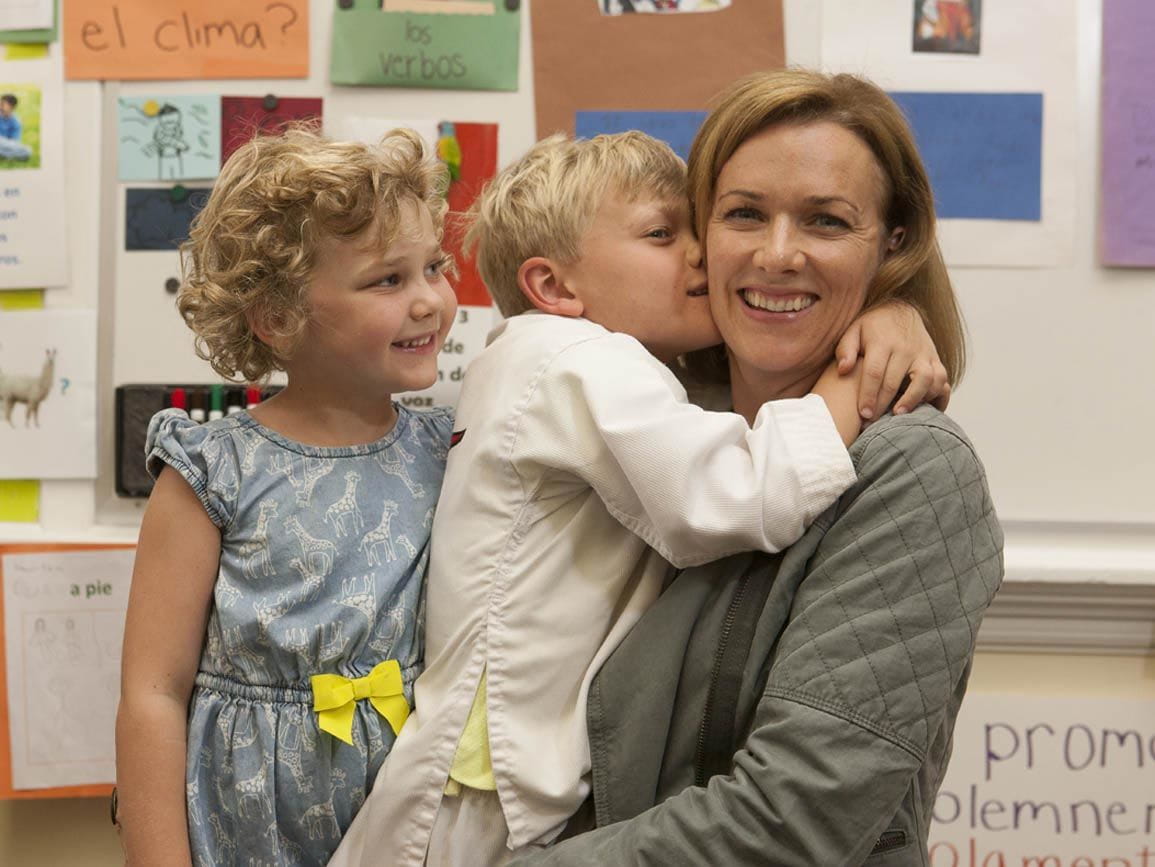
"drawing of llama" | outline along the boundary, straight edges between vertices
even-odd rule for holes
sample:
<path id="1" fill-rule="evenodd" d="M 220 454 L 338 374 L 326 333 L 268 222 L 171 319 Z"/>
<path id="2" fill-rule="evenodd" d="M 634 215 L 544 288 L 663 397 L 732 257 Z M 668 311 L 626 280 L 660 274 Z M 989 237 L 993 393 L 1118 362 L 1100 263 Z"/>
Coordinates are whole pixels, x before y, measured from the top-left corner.
<path id="1" fill-rule="evenodd" d="M 35 426 L 39 427 L 39 407 L 51 392 L 54 380 L 55 349 L 48 349 L 39 376 L 9 376 L 0 371 L 0 399 L 3 403 L 5 418 L 13 427 L 12 416 L 13 408 L 18 403 L 25 403 L 25 427 L 29 426 L 30 422 L 35 421 Z"/>

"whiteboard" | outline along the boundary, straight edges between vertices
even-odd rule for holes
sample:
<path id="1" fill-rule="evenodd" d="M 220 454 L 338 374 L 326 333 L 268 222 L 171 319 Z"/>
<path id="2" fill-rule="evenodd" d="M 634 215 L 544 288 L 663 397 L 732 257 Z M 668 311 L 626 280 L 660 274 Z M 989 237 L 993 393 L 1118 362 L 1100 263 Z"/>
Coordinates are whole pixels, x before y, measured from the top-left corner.
<path id="1" fill-rule="evenodd" d="M 1073 163 L 1064 169 L 1072 180 L 1074 241 L 1064 263 L 1044 268 L 957 267 L 952 271 L 970 333 L 970 369 L 949 410 L 971 436 L 985 464 L 998 512 L 1008 530 L 1007 579 L 1155 584 L 1155 455 L 1149 446 L 1155 418 L 1150 371 L 1155 370 L 1155 272 L 1099 268 L 1095 263 L 1098 164 L 1099 0 L 1062 0 L 1040 5 L 1040 14 L 1069 14 L 1076 20 L 1071 43 L 1049 47 L 1076 71 L 1070 97 L 1074 104 Z M 175 254 L 123 252 L 123 188 L 116 178 L 114 108 L 117 95 L 206 92 L 204 82 L 67 84 L 68 239 L 74 285 L 53 295 L 50 304 L 100 304 L 101 476 L 96 483 L 45 483 L 42 528 L 0 528 L 0 535 L 132 538 L 141 503 L 117 499 L 112 492 L 112 388 L 123 381 L 211 380 L 210 370 L 191 353 L 191 340 L 160 285 L 176 269 Z M 326 118 L 343 114 L 430 117 L 499 123 L 499 163 L 508 164 L 534 141 L 531 9 L 523 26 L 518 91 L 506 93 L 334 87 L 326 83 L 332 3 L 311 3 L 311 77 L 303 81 L 212 81 L 210 89 L 231 95 L 323 96 Z M 823 19 L 866 4 L 843 0 L 785 0 L 788 59 L 809 66 L 821 60 Z M 868 25 L 859 36 L 864 42 L 890 35 L 873 34 Z"/>

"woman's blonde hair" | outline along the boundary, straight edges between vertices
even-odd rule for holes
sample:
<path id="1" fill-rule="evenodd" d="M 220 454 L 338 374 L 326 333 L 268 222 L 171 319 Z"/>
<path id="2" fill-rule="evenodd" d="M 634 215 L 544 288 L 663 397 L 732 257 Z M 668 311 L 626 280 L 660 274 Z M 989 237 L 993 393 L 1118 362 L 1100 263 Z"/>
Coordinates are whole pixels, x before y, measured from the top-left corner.
<path id="1" fill-rule="evenodd" d="M 320 240 L 326 237 L 353 238 L 373 227 L 380 234 L 374 240 L 387 248 L 403 230 L 401 216 L 404 203 L 418 201 L 428 206 L 439 236 L 443 228 L 448 177 L 443 166 L 430 157 L 418 133 L 401 128 L 390 132 L 375 146 L 326 139 L 315 128 L 301 125 L 274 135 L 259 135 L 237 149 L 227 160 L 205 205 L 193 221 L 189 240 L 181 246 L 184 281 L 177 300 L 178 311 L 196 335 L 196 352 L 224 378 L 257 381 L 281 367 L 302 333 L 309 315 L 306 290 Z M 250 324 L 259 321 L 277 338 L 281 351 L 259 340 Z"/>
<path id="2" fill-rule="evenodd" d="M 503 315 L 512 316 L 533 308 L 518 286 L 518 271 L 525 261 L 537 255 L 569 263 L 578 259 L 581 241 L 607 193 L 614 190 L 633 202 L 644 196 L 662 200 L 680 201 L 685 195 L 685 165 L 667 144 L 638 131 L 575 140 L 558 133 L 534 144 L 522 158 L 499 173 L 484 189 L 469 210 L 465 249 L 475 251 L 478 270 Z"/>
<path id="3" fill-rule="evenodd" d="M 724 165 L 744 142 L 767 127 L 784 124 L 836 123 L 856 135 L 872 150 L 887 182 L 882 211 L 888 229 L 904 228 L 901 246 L 885 259 L 866 293 L 866 309 L 894 300 L 904 300 L 920 312 L 953 385 L 964 375 L 966 351 L 963 322 L 937 240 L 933 192 L 915 142 L 901 110 L 885 92 L 871 82 L 849 74 L 829 75 L 800 68 L 763 72 L 741 79 L 723 92 L 695 138 L 688 163 L 689 190 L 694 223 L 708 258 L 706 230 L 713 207 L 717 180 Z M 715 348 L 686 358 L 691 371 L 716 381 L 727 370 L 723 348 Z"/>

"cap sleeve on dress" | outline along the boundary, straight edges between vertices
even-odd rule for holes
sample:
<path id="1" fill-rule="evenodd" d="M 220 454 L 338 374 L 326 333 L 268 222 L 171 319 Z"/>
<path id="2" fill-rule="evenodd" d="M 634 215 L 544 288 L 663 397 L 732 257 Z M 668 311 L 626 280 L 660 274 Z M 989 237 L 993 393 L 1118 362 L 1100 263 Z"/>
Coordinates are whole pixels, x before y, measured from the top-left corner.
<path id="1" fill-rule="evenodd" d="M 166 409 L 154 415 L 150 422 L 145 447 L 147 471 L 156 479 L 166 464 L 177 471 L 191 487 L 215 525 L 222 528 L 230 523 L 234 515 L 238 489 L 238 479 L 236 454 L 227 432 L 211 424 L 200 424 L 191 420 L 182 409 Z"/>

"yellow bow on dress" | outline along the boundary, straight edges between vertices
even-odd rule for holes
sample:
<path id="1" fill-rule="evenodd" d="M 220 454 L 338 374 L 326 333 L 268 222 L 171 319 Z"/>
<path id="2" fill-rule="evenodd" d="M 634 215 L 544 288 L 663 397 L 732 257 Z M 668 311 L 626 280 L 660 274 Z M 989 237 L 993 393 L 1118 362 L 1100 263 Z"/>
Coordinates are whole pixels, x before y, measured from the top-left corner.
<path id="1" fill-rule="evenodd" d="M 354 679 L 335 674 L 312 675 L 311 682 L 314 700 L 313 708 L 318 714 L 319 728 L 352 746 L 352 724 L 357 700 L 368 698 L 373 706 L 389 723 L 394 733 L 399 733 L 409 714 L 409 707 L 403 693 L 403 685 L 399 663 L 393 658 L 376 665 L 367 676 Z"/>

